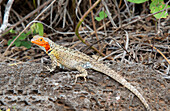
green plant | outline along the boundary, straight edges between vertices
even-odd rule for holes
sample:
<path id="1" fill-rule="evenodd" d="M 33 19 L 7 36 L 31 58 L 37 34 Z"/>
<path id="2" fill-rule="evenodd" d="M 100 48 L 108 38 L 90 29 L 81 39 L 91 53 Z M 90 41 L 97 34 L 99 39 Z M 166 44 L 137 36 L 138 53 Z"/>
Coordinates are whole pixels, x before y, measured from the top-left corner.
<path id="1" fill-rule="evenodd" d="M 166 9 L 170 7 L 168 4 L 166 8 L 165 6 L 167 5 L 164 3 L 164 0 L 152 0 L 149 9 L 150 7 L 151 13 L 155 13 L 164 9 L 165 7 Z M 168 16 L 168 12 L 167 14 L 166 11 L 162 11 L 164 12 L 161 12 L 157 14 L 154 15 L 154 16 L 156 19 L 165 18 Z M 127 0 L 130 2 L 140 4 L 138 3 L 142 3 L 147 1 L 149 0 Z"/>
<path id="2" fill-rule="evenodd" d="M 149 0 L 127 0 L 127 1 L 138 4 L 148 1 Z"/>
<path id="3" fill-rule="evenodd" d="M 31 31 L 26 32 L 28 33 L 22 33 L 21 36 L 18 37 L 16 41 L 11 45 L 14 45 L 18 47 L 23 46 L 25 46 L 27 48 L 31 48 L 31 42 L 30 41 L 26 41 L 24 40 L 28 37 L 27 36 L 31 34 Z M 12 43 L 11 42 L 17 37 L 15 36 L 13 36 L 13 38 L 8 41 L 8 45 Z"/>
<path id="4" fill-rule="evenodd" d="M 96 20 L 99 21 L 100 21 L 107 17 L 107 15 L 104 11 L 100 11 L 102 12 L 99 12 L 99 17 L 95 17 Z"/>
<path id="5" fill-rule="evenodd" d="M 22 33 L 16 40 L 12 45 L 14 46 L 14 45 L 18 47 L 23 46 L 27 48 L 31 48 L 31 42 L 30 41 L 26 41 L 27 36 L 29 36 L 32 32 L 34 36 L 36 33 L 37 35 L 37 33 L 42 36 L 43 36 L 43 32 L 44 34 L 43 29 L 43 25 L 40 23 L 33 23 L 33 25 L 31 25 L 30 29 L 31 30 L 26 33 Z M 18 36 L 13 36 L 12 39 L 8 40 L 8 45 L 12 44 L 10 43 Z M 14 33 L 12 34 L 16 33 L 16 31 L 12 29 L 7 33 Z"/>
<path id="6" fill-rule="evenodd" d="M 166 9 L 170 7 L 168 4 L 167 7 L 164 6 L 166 6 L 166 5 L 163 0 L 152 0 L 151 5 L 150 3 L 150 7 L 151 13 L 153 13 L 163 10 L 164 8 L 167 8 Z M 161 12 L 157 14 L 154 15 L 154 17 L 158 19 L 161 18 L 166 18 L 168 15 L 169 14 L 165 12 L 167 11 L 162 11 L 164 12 Z"/>
<path id="7" fill-rule="evenodd" d="M 33 23 L 30 28 L 32 30 L 30 31 L 36 34 L 38 33 L 40 36 L 43 36 L 44 32 L 43 31 L 43 25 L 40 23 Z"/>

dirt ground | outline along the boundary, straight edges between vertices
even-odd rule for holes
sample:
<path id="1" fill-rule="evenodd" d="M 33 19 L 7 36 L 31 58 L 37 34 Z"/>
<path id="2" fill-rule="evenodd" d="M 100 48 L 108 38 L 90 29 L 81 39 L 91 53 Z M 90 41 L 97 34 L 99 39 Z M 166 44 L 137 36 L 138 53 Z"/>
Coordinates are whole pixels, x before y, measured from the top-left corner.
<path id="1" fill-rule="evenodd" d="M 129 110 L 134 111 L 146 111 L 143 105 L 137 97 L 127 89 L 114 80 L 101 73 L 92 70 L 88 70 L 89 74 L 86 82 L 81 78 L 78 79 L 77 83 L 74 83 L 75 79 L 75 75 L 78 74 L 78 71 L 72 71 L 65 69 L 61 69 L 57 68 L 55 71 L 50 73 L 43 68 L 43 64 L 35 63 L 30 64 L 21 64 L 10 66 L 7 64 L 0 64 L 0 109 L 3 110 L 9 109 L 16 110 L 20 110 L 51 111 L 62 111 L 67 110 L 71 111 L 78 110 L 102 110 L 125 111 Z M 151 66 L 137 65 L 138 64 L 129 65 L 118 63 L 111 63 L 110 67 L 117 71 L 120 74 L 141 92 L 141 93 L 148 102 L 152 109 L 156 111 L 168 111 L 170 108 L 170 93 L 169 81 L 164 78 L 158 73 L 152 70 Z"/>

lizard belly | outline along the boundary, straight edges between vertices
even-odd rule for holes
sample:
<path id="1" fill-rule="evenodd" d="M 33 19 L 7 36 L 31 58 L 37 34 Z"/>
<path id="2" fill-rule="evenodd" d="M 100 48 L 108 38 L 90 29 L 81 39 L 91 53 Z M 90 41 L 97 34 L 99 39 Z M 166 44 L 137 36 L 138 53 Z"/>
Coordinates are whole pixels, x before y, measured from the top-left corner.
<path id="1" fill-rule="evenodd" d="M 63 60 L 58 60 L 59 63 L 66 67 L 70 69 L 77 69 L 75 67 L 78 62 L 77 62 L 73 60 L 69 60 L 69 63 L 67 59 L 61 59 Z"/>

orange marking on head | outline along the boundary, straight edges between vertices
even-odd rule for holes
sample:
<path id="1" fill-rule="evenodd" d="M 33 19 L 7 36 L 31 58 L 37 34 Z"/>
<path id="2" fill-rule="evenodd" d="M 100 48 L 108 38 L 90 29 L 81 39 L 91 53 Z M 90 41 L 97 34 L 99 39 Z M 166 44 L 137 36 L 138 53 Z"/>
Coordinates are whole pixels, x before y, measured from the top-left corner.
<path id="1" fill-rule="evenodd" d="M 46 50 L 47 52 L 50 48 L 50 46 L 48 42 L 43 39 L 45 38 L 42 37 L 38 37 L 40 38 L 34 38 L 30 41 L 33 43 L 40 46 L 44 47 Z"/>

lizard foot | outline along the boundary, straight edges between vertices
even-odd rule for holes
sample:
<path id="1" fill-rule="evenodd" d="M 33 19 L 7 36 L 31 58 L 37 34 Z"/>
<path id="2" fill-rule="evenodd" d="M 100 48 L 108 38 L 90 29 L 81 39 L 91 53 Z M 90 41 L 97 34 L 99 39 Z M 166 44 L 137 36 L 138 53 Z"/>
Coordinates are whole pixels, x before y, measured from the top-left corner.
<path id="1" fill-rule="evenodd" d="M 86 83 L 86 78 L 87 74 L 83 74 L 85 73 L 76 75 L 76 78 L 74 83 L 78 82 L 77 81 L 78 76 L 79 77 L 83 77 Z"/>
<path id="2" fill-rule="evenodd" d="M 49 68 L 49 66 L 44 66 L 48 71 L 52 72 L 56 69 L 51 68 L 53 69 Z"/>

